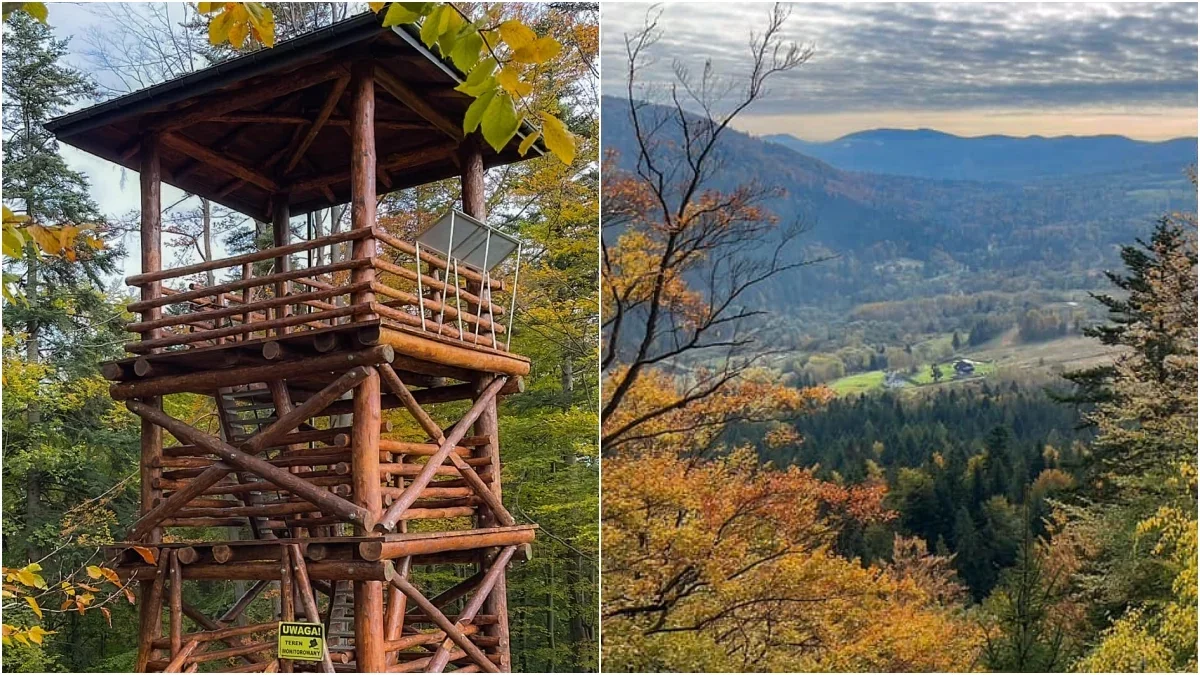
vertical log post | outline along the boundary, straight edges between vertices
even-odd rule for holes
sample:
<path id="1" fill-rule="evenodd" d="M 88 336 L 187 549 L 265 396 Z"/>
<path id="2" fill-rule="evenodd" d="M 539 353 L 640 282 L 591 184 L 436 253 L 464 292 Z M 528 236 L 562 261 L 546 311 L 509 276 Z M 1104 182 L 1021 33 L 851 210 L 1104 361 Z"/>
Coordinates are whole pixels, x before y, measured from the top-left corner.
<path id="1" fill-rule="evenodd" d="M 141 141 L 139 176 L 141 217 L 140 234 L 141 271 L 145 273 L 161 271 L 161 172 L 158 135 L 146 134 Z M 153 487 L 156 480 L 161 477 L 160 461 L 162 456 L 162 429 L 144 418 L 141 422 L 140 495 L 140 512 L 143 516 L 152 510 L 162 493 Z M 162 587 L 159 581 L 141 581 L 139 585 L 141 602 L 139 647 L 145 642 L 145 649 L 139 648 L 136 670 L 143 673 L 151 655 L 148 640 L 155 638 L 161 624 L 161 611 Z M 140 296 L 143 301 L 157 299 L 161 294 L 161 281 L 155 281 L 141 285 Z M 146 310 L 141 316 L 143 320 L 161 319 L 162 309 L 157 307 Z M 154 527 L 146 540 L 154 544 L 162 541 L 162 528 Z M 141 340 L 152 340 L 161 336 L 161 329 L 152 329 L 141 334 Z M 162 398 L 156 396 L 143 399 L 143 404 L 161 409 Z M 159 565 L 165 577 L 165 567 Z"/>
<path id="2" fill-rule="evenodd" d="M 168 562 L 170 583 L 169 606 L 169 621 L 170 653 L 172 660 L 176 657 L 182 648 L 182 577 L 178 549 L 170 549 Z"/>
<path id="3" fill-rule="evenodd" d="M 351 193 L 351 229 L 373 228 L 376 224 L 376 171 L 374 69 L 371 61 L 358 61 L 353 64 L 350 84 L 352 100 L 350 127 L 351 145 L 350 177 Z M 376 249 L 375 238 L 367 237 L 353 241 L 352 258 L 356 260 L 374 257 Z M 352 270 L 350 283 L 375 282 L 375 270 L 371 267 Z M 368 290 L 355 293 L 350 298 L 351 305 L 374 301 L 374 293 Z M 374 314 L 353 316 L 354 321 L 375 318 Z"/>
<path id="4" fill-rule="evenodd" d="M 288 545 L 280 545 L 280 621 L 295 622 L 295 608 L 293 582 L 290 560 L 290 553 Z M 293 662 L 289 659 L 280 659 L 280 672 L 293 673 Z"/>
<path id="5" fill-rule="evenodd" d="M 351 190 L 351 225 L 352 229 L 373 228 L 376 223 L 376 174 L 374 64 L 367 59 L 352 64 L 350 86 L 352 99 L 350 127 L 351 137 L 350 184 Z M 352 476 L 355 503 L 371 511 L 375 519 L 381 515 L 382 507 L 378 468 L 378 445 L 380 424 L 379 375 L 372 368 L 370 376 L 355 389 L 353 397 Z M 355 617 L 354 622 L 356 665 L 359 672 L 385 672 L 387 667 L 384 653 L 383 586 L 380 581 L 355 581 L 354 586 Z M 376 241 L 369 237 L 354 241 L 352 251 L 352 259 L 366 259 L 375 256 Z M 352 271 L 352 283 L 373 282 L 376 278 L 372 267 Z M 374 293 L 360 290 L 351 297 L 352 304 L 374 301 Z M 373 319 L 374 314 L 354 315 L 353 320 Z"/>
<path id="6" fill-rule="evenodd" d="M 134 672 L 146 672 L 147 665 L 151 658 L 153 640 L 160 638 L 163 592 L 168 570 L 168 558 L 159 548 L 159 556 L 155 578 L 150 581 L 141 582 L 140 627 L 137 656 L 134 668 Z"/>
<path id="7" fill-rule="evenodd" d="M 278 193 L 273 196 L 272 207 L 272 223 L 273 247 L 279 247 L 284 246 L 290 243 L 290 213 L 287 193 Z M 274 258 L 274 273 L 281 273 L 289 271 L 290 265 L 290 258 L 286 255 Z M 275 282 L 275 297 L 282 297 L 288 293 L 290 282 Z M 287 316 L 291 313 L 288 306 L 284 305 L 274 309 L 275 318 L 282 318 Z M 289 332 L 289 327 L 281 327 L 276 329 L 276 335 L 283 335 Z"/>
<path id="8" fill-rule="evenodd" d="M 486 201 L 484 189 L 484 168 L 481 142 L 477 134 L 473 134 L 464 140 L 460 148 L 462 202 L 464 213 L 486 223 Z M 497 615 L 497 622 L 484 628 L 485 635 L 497 638 L 497 644 L 493 651 L 500 656 L 499 669 L 505 673 L 511 670 L 505 575 L 502 571 L 485 604 L 484 613 Z M 476 449 L 476 456 L 491 458 L 491 489 L 497 498 L 501 497 L 497 402 L 494 397 L 476 421 L 474 434 L 478 436 L 487 436 L 489 443 Z M 496 517 L 482 504 L 479 509 L 479 527 L 495 526 Z M 481 391 L 487 383 L 487 377 L 475 381 L 477 391 Z M 483 298 L 481 285 L 471 284 L 471 291 Z M 485 567 L 488 551 L 480 553 L 480 570 Z M 478 305 L 473 311 L 480 312 Z"/>

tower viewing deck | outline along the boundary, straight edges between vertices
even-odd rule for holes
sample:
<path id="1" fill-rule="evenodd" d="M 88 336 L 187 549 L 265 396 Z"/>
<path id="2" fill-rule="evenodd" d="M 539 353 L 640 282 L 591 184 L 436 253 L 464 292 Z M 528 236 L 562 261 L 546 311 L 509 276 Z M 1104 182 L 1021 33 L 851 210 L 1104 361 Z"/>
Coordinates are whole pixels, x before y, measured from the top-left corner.
<path id="1" fill-rule="evenodd" d="M 192 672 L 218 665 L 224 672 L 473 672 L 510 670 L 505 574 L 510 563 L 526 558 L 537 526 L 517 523 L 502 502 L 497 400 L 520 391 L 531 362 L 510 350 L 521 254 L 519 241 L 485 224 L 484 167 L 517 161 L 522 132 L 499 154 L 462 132 L 460 121 L 472 99 L 453 90 L 464 75 L 429 52 L 407 28 L 382 28 L 375 15 L 363 15 L 313 33 L 55 120 L 47 126 L 60 140 L 140 172 L 142 271 L 126 280 L 140 290 L 124 358 L 102 365 L 113 395 L 141 419 L 141 513 L 122 541 L 109 548 L 119 574 L 139 583 L 139 672 Z M 162 181 L 272 225 L 270 248 L 171 269 L 162 267 Z M 377 194 L 452 177 L 461 179 L 462 204 L 410 240 L 387 231 L 376 222 Z M 275 635 L 280 620 L 321 624 L 328 638 L 320 662 L 278 658 Z M 349 202 L 350 229 L 293 242 L 293 217 Z M 244 581 L 247 589 L 219 615 L 199 610 L 205 581 Z M 163 396 L 186 393 L 206 397 L 210 422 L 188 422 L 163 409 Z"/>

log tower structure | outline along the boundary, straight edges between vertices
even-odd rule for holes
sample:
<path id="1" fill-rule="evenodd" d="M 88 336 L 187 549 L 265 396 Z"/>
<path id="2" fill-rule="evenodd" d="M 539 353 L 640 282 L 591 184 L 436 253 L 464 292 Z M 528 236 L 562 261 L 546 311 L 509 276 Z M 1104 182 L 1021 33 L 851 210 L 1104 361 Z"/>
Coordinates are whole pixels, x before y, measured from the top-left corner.
<path id="1" fill-rule="evenodd" d="M 485 225 L 484 168 L 514 162 L 527 126 L 499 154 L 462 132 L 461 120 L 473 99 L 453 90 L 466 76 L 427 49 L 408 27 L 382 28 L 378 17 L 368 14 L 52 121 L 48 127 L 61 141 L 137 171 L 141 196 L 141 272 L 126 279 L 141 295 L 127 307 L 135 315 L 128 357 L 102 365 L 113 395 L 141 419 L 141 516 L 111 552 L 121 578 L 137 582 L 140 623 L 137 672 L 422 672 L 510 671 L 505 569 L 526 557 L 536 526 L 517 524 L 502 504 L 497 400 L 521 390 L 530 360 L 508 350 L 520 257 L 497 260 L 517 243 Z M 273 234 L 269 249 L 165 270 L 161 248 L 164 182 L 247 215 Z M 451 229 L 411 238 L 381 229 L 375 219 L 379 194 L 454 177 L 461 179 L 462 207 L 448 215 Z M 319 663 L 278 658 L 276 654 L 277 621 L 324 623 L 328 646 Z M 292 239 L 298 216 L 349 203 L 349 228 L 320 236 Z M 208 423 L 183 419 L 163 399 L 178 394 L 207 397 Z M 219 582 L 232 582 L 245 591 L 221 613 L 199 608 Z"/>

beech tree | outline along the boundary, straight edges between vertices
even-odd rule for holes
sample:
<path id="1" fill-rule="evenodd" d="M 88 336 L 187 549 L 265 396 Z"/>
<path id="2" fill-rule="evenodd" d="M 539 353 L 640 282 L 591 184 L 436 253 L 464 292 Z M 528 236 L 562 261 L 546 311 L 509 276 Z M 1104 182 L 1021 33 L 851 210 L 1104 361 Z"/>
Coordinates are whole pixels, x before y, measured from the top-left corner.
<path id="1" fill-rule="evenodd" d="M 806 264 L 789 246 L 804 229 L 799 223 L 780 224 L 763 203 L 777 193 L 773 187 L 746 183 L 730 190 L 717 190 L 709 183 L 722 169 L 720 141 L 734 120 L 766 94 L 770 79 L 807 63 L 814 50 L 782 38 L 789 10 L 778 4 L 769 13 L 763 30 L 750 34 L 748 76 L 741 89 L 724 84 L 708 63 L 699 74 L 678 61 L 674 66 L 675 81 L 667 90 L 669 117 L 658 116 L 645 100 L 644 69 L 660 34 L 657 10 L 651 10 L 642 29 L 624 37 L 626 65 L 624 111 L 633 127 L 637 152 L 622 165 L 617 157 L 607 158 L 602 200 L 603 318 L 602 368 L 605 376 L 601 415 L 605 453 L 615 453 L 639 426 L 712 395 L 738 378 L 766 353 L 747 331 L 746 321 L 762 312 L 748 305 L 749 292 L 772 277 Z M 686 361 L 690 357 L 717 364 L 694 372 L 679 395 L 635 416 L 622 415 L 622 407 L 632 388 L 650 371 Z"/>

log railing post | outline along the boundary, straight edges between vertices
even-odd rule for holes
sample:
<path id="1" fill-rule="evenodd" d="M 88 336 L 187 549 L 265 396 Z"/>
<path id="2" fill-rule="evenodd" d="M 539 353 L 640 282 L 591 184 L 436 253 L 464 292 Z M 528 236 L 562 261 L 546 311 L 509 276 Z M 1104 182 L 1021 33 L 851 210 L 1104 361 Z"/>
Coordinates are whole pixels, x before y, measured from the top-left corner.
<path id="1" fill-rule="evenodd" d="M 272 225 L 273 247 L 282 247 L 290 244 L 290 213 L 287 193 L 277 193 L 273 195 L 272 208 Z M 274 259 L 274 274 L 288 273 L 290 266 L 290 255 L 282 255 Z M 275 283 L 275 297 L 282 297 L 286 295 L 291 284 L 286 281 L 280 281 Z M 275 318 L 280 319 L 290 315 L 289 307 L 285 304 L 275 308 Z M 282 335 L 289 332 L 289 327 L 281 327 L 276 329 L 276 335 Z"/>

